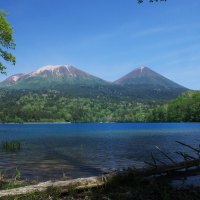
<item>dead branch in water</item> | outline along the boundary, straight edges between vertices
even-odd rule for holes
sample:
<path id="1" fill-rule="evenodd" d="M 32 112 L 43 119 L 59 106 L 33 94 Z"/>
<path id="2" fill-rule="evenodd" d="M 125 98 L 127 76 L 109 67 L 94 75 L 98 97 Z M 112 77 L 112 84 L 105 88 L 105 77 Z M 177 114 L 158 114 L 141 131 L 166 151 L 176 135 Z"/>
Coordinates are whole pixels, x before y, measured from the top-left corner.
<path id="1" fill-rule="evenodd" d="M 179 155 L 185 160 L 183 161 L 178 163 L 174 161 L 171 157 L 157 146 L 155 146 L 158 151 L 162 153 L 166 158 L 172 162 L 172 164 L 167 164 L 163 162 L 159 162 L 163 164 L 163 165 L 158 166 L 156 162 L 159 160 L 155 158 L 151 152 L 151 157 L 153 161 L 153 164 L 149 162 L 144 162 L 148 164 L 153 168 L 144 171 L 144 175 L 147 176 L 159 174 L 166 173 L 172 173 L 183 169 L 187 170 L 190 168 L 195 167 L 199 167 L 200 165 L 200 157 L 198 156 L 197 158 L 188 154 L 189 153 L 181 152 L 175 152 Z M 189 148 L 200 155 L 200 149 L 195 148 L 189 145 L 182 142 L 176 141 L 179 144 Z"/>
<path id="2" fill-rule="evenodd" d="M 177 154 L 181 156 L 186 160 L 195 160 L 196 158 L 186 153 L 180 152 L 176 152 Z"/>
<path id="3" fill-rule="evenodd" d="M 176 171 L 190 168 L 195 167 L 199 167 L 200 165 L 200 159 L 195 159 L 197 160 L 184 161 L 179 163 L 166 165 L 163 165 L 156 168 L 153 168 L 142 171 L 141 174 L 145 176 L 157 175 L 161 174 L 166 173 L 166 174 L 175 172 Z"/>
<path id="4" fill-rule="evenodd" d="M 189 148 L 198 153 L 200 153 L 200 147 L 199 149 L 192 147 L 192 146 L 179 141 L 175 141 L 178 143 L 184 146 Z"/>
<path id="5" fill-rule="evenodd" d="M 158 150 L 168 159 L 174 164 L 176 164 L 176 162 L 163 151 L 157 146 L 155 146 L 157 150 Z"/>

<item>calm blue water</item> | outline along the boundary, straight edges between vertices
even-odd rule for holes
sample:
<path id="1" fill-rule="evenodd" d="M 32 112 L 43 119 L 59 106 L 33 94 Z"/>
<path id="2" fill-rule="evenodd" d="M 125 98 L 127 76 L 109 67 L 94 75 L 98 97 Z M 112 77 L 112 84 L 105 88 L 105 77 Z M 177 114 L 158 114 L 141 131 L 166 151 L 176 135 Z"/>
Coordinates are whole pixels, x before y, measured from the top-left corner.
<path id="1" fill-rule="evenodd" d="M 145 166 L 143 161 L 151 161 L 150 153 L 153 152 L 157 158 L 163 158 L 154 146 L 158 146 L 176 159 L 180 158 L 173 152 L 178 151 L 184 151 L 183 147 L 175 142 L 177 140 L 197 147 L 200 143 L 200 123 L 107 123 L 92 123 L 80 124 L 0 124 L 0 146 L 3 141 L 14 140 L 20 141 L 22 145 L 22 150 L 17 153 L 7 153 L 0 149 L 0 171 L 12 174 L 16 167 L 21 170 L 23 178 L 31 178 L 43 180 L 50 179 L 55 179 L 65 177 L 73 178 L 80 177 L 85 177 L 93 175 L 98 175 L 110 170 L 126 168 L 130 166 L 141 167 Z"/>

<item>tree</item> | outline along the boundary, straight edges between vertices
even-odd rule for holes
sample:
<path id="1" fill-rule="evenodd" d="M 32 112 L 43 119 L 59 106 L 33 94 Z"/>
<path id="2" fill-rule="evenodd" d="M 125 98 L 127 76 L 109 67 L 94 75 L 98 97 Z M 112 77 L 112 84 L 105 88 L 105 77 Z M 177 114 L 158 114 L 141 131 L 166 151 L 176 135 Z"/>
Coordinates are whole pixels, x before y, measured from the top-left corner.
<path id="1" fill-rule="evenodd" d="M 146 0 L 151 3 L 161 1 L 168 1 L 166 0 Z M 143 3 L 145 1 L 143 0 L 137 0 L 138 3 Z"/>
<path id="2" fill-rule="evenodd" d="M 12 63 L 14 66 L 16 62 L 16 60 L 14 56 L 10 53 L 6 51 L 9 49 L 15 49 L 16 44 L 15 43 L 13 37 L 13 29 L 9 23 L 6 18 L 6 14 L 5 11 L 1 11 L 0 9 L 0 57 L 3 58 L 4 61 Z M 5 74 L 6 74 L 5 69 L 7 68 L 0 60 L 0 73 Z"/>

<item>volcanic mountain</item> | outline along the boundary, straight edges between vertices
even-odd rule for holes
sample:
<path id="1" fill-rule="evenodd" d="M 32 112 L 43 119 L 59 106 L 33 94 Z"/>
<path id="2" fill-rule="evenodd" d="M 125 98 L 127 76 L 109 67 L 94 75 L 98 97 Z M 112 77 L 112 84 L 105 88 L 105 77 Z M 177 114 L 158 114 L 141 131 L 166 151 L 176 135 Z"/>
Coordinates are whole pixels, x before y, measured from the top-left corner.
<path id="1" fill-rule="evenodd" d="M 7 78 L 6 80 L 0 83 L 0 87 L 8 87 L 14 89 L 42 89 L 47 88 L 49 89 L 57 87 L 62 85 L 86 85 L 107 84 L 107 82 L 99 78 L 89 74 L 74 67 L 70 65 L 49 65 L 40 68 L 27 74 L 17 74 Z"/>
<path id="2" fill-rule="evenodd" d="M 147 86 L 162 87 L 167 89 L 174 88 L 183 88 L 183 87 L 172 81 L 168 79 L 154 71 L 147 67 L 143 67 L 143 66 L 136 69 L 119 79 L 114 82 L 114 83 L 124 85 L 138 85 L 136 86 L 142 85 Z"/>
<path id="3" fill-rule="evenodd" d="M 11 89 L 42 90 L 48 90 L 50 89 L 62 91 L 62 93 L 72 96 L 97 97 L 101 96 L 115 98 L 121 98 L 127 97 L 133 99 L 156 99 L 165 100 L 172 99 L 188 89 L 174 82 L 155 72 L 147 67 L 139 67 L 123 77 L 111 83 L 89 74 L 74 67 L 70 65 L 49 65 L 40 68 L 27 74 L 18 74 L 11 76 L 2 82 L 0 84 L 1 88 Z"/>
<path id="4" fill-rule="evenodd" d="M 131 72 L 119 79 L 113 82 L 116 84 L 121 85 L 134 93 L 135 93 L 140 97 L 144 96 L 142 97 L 148 96 L 154 98 L 162 97 L 167 98 L 167 97 L 171 98 L 175 98 L 178 95 L 187 90 L 188 89 L 168 79 L 154 71 L 147 67 L 141 67 L 137 68 Z"/>

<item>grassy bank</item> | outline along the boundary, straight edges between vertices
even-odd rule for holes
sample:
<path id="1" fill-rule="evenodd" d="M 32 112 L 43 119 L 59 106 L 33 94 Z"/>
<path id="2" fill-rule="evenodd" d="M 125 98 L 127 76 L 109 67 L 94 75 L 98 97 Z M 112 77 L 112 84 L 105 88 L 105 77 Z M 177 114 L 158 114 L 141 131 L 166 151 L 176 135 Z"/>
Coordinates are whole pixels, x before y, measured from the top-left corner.
<path id="1" fill-rule="evenodd" d="M 147 179 L 140 175 L 139 175 L 133 171 L 128 171 L 125 176 L 124 174 L 115 176 L 111 179 L 103 186 L 91 188 L 86 187 L 78 189 L 74 187 L 69 187 L 68 190 L 63 192 L 60 188 L 56 188 L 50 187 L 44 192 L 37 192 L 26 194 L 21 196 L 13 197 L 7 197 L 2 200 L 44 200 L 48 199 L 55 200 L 71 200 L 76 199 L 83 200 L 95 199 L 116 200 L 134 199 L 137 200 L 195 200 L 200 199 L 200 187 L 187 186 L 183 187 L 172 187 L 168 181 L 163 181 L 166 179 L 158 179 L 154 177 Z"/>

